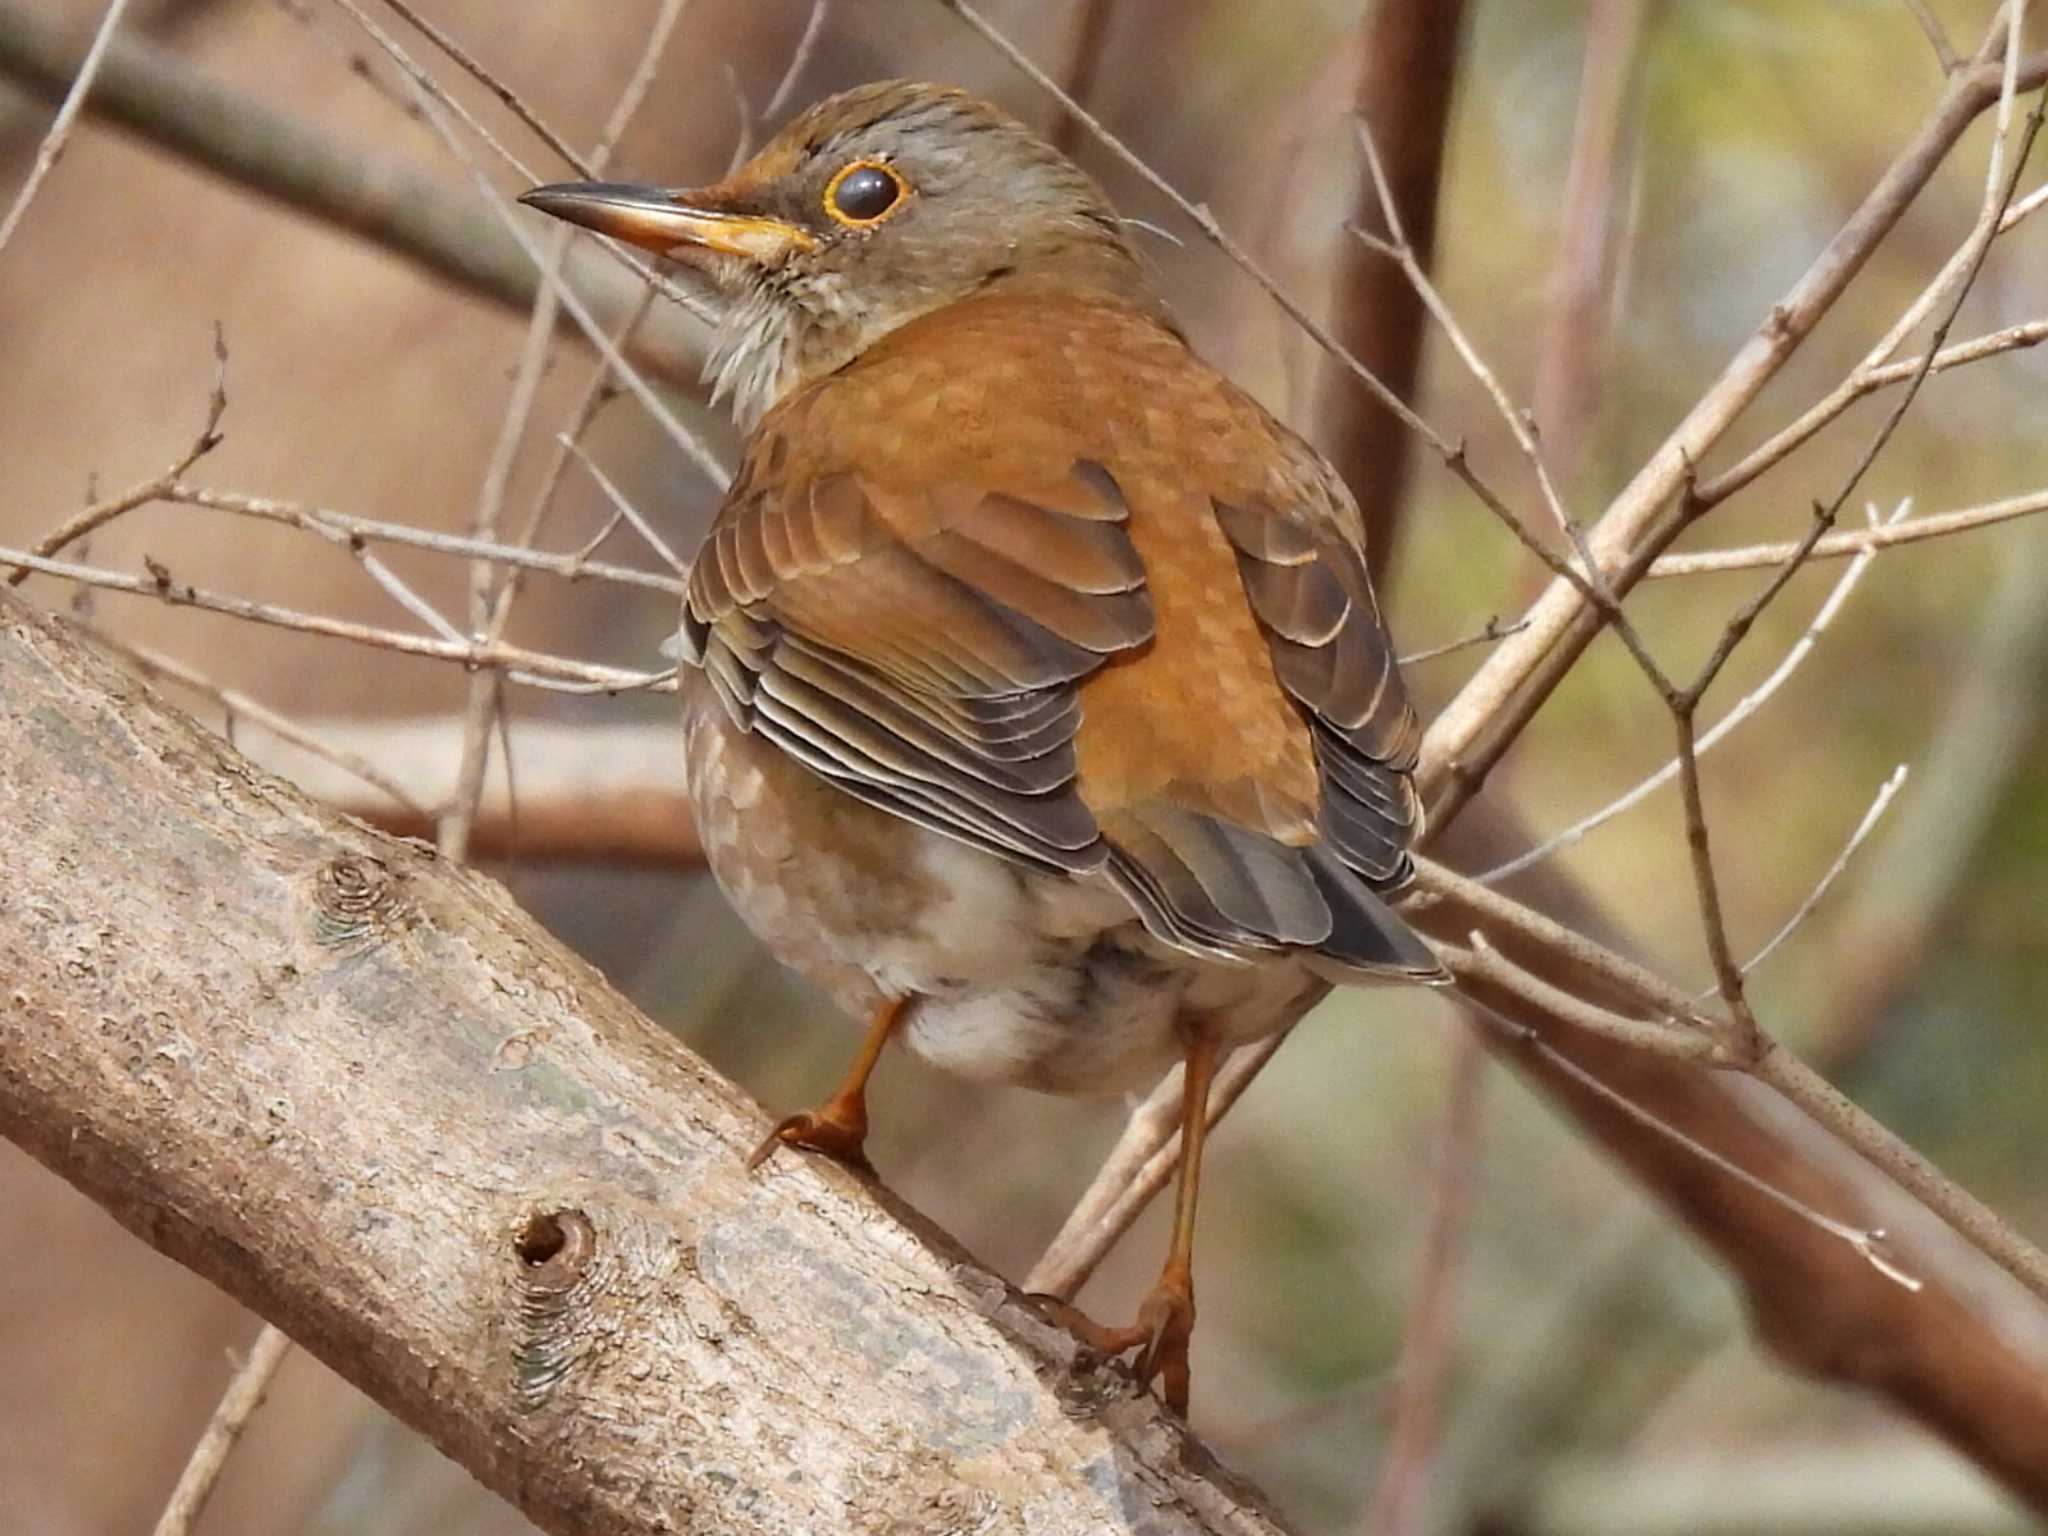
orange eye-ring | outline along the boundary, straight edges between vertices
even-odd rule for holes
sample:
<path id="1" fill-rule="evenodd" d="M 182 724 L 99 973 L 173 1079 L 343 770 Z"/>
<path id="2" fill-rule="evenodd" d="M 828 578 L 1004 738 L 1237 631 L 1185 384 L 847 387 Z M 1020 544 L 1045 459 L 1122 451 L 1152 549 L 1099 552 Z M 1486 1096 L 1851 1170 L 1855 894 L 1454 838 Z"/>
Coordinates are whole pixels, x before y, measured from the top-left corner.
<path id="1" fill-rule="evenodd" d="M 853 228 L 871 228 L 893 214 L 909 195 L 910 187 L 894 167 L 881 160 L 856 160 L 841 168 L 829 182 L 824 195 L 824 207 L 829 216 L 842 225 Z"/>

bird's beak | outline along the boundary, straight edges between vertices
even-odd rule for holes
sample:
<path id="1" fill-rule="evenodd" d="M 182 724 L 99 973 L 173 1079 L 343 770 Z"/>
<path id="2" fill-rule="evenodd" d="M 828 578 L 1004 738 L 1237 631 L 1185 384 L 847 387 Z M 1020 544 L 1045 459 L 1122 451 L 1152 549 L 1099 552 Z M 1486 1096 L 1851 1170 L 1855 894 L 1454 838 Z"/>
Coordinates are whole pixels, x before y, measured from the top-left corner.
<path id="1" fill-rule="evenodd" d="M 817 241 L 798 225 L 768 216 L 723 211 L 689 204 L 690 194 L 624 183 L 582 182 L 542 186 L 523 193 L 519 201 L 552 216 L 666 255 L 686 256 L 694 248 L 732 255 L 766 266 L 775 265 L 792 253 L 814 249 Z"/>

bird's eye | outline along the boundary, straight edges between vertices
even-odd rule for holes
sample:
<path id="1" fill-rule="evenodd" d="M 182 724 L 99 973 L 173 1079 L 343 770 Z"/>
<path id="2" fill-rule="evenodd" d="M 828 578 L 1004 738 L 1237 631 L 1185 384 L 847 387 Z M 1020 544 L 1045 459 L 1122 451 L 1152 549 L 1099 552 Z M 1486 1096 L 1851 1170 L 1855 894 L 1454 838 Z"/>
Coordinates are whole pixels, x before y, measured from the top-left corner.
<path id="1" fill-rule="evenodd" d="M 833 177 L 826 190 L 824 201 L 827 213 L 837 222 L 852 227 L 871 227 L 892 214 L 909 191 L 908 185 L 894 168 L 882 161 L 856 161 L 843 168 Z"/>

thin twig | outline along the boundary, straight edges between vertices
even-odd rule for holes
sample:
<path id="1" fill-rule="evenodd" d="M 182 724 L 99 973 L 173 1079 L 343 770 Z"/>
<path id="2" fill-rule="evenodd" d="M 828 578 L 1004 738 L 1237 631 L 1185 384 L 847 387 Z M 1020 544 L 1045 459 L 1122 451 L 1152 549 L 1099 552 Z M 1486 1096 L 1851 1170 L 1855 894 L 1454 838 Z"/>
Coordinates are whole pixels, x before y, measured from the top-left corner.
<path id="1" fill-rule="evenodd" d="M 1510 994 L 1556 1020 L 1593 1035 L 1655 1056 L 1705 1066 L 1731 1066 L 1735 1059 L 1710 1033 L 1677 1025 L 1631 1018 L 1593 1005 L 1551 984 L 1510 960 L 1475 930 L 1469 947 L 1437 945 L 1437 953 L 1444 966 L 1463 988 L 1483 983 Z"/>
<path id="2" fill-rule="evenodd" d="M 1790 1099 L 1906 1189 L 2038 1297 L 2048 1301 L 2048 1256 L 2016 1232 L 1995 1212 L 1940 1171 L 1932 1162 L 1855 1104 L 1785 1047 L 1774 1044 L 1751 1069 L 1752 1074 Z"/>
<path id="3" fill-rule="evenodd" d="M 656 531 L 652 525 L 578 443 L 565 435 L 558 440 L 576 461 L 581 464 L 614 508 L 635 530 L 663 562 L 680 575 L 687 575 L 689 566 Z"/>
<path id="4" fill-rule="evenodd" d="M 574 692 L 674 691 L 675 669 L 652 672 L 607 667 L 504 644 L 481 646 L 466 641 L 427 637 L 351 622 L 213 591 L 177 581 L 162 563 L 148 559 L 149 575 L 138 576 L 0 547 L 0 567 L 19 567 L 105 590 L 155 599 L 168 605 L 191 607 L 253 622 L 423 658 L 505 670 L 509 681 L 540 688 Z"/>
<path id="5" fill-rule="evenodd" d="M 1435 1149 L 1430 1216 L 1407 1317 L 1397 1376 L 1394 1419 L 1371 1507 L 1362 1528 L 1371 1536 L 1408 1536 L 1419 1530 L 1423 1504 L 1439 1441 L 1441 1406 L 1452 1354 L 1452 1296 L 1472 1204 L 1479 1147 L 1481 1089 L 1486 1059 L 1477 1031 L 1463 1028 L 1452 1038 L 1450 1078 L 1442 1124 Z"/>
<path id="6" fill-rule="evenodd" d="M 786 108 L 803 73 L 811 60 L 826 23 L 830 8 L 830 0 L 814 0 L 803 31 L 780 80 L 762 112 L 763 119 L 772 122 L 780 118 Z"/>
<path id="7" fill-rule="evenodd" d="M 30 172 L 4 218 L 0 218 L 0 255 L 4 252 L 43 183 L 63 153 L 69 137 L 127 7 L 128 0 L 111 0 L 95 35 L 66 96 L 39 145 Z"/>
<path id="8" fill-rule="evenodd" d="M 220 1474 L 254 1412 L 261 1406 L 277 1370 L 291 1347 L 290 1340 L 274 1325 L 265 1323 L 259 1331 L 244 1361 L 231 1379 L 210 1420 L 193 1449 L 185 1467 L 154 1528 L 153 1536 L 188 1536 L 211 1496 Z"/>
<path id="9" fill-rule="evenodd" d="M 372 788 L 408 812 L 424 817 L 428 808 L 413 797 L 401 782 L 364 756 L 282 714 L 241 691 L 224 687 L 175 657 L 130 643 L 95 627 L 93 631 L 97 642 L 123 655 L 147 676 L 166 678 L 205 697 L 225 713 L 224 733 L 233 739 L 235 721 L 246 721 Z"/>
<path id="10" fill-rule="evenodd" d="M 584 179 L 597 179 L 597 171 L 512 88 L 468 53 L 452 35 L 420 15 L 404 0 L 383 0 L 384 4 L 423 36 L 456 65 L 489 91 L 552 151 Z"/>
<path id="11" fill-rule="evenodd" d="M 1829 310 L 1918 192 L 1943 164 L 1968 125 L 1998 100 L 2004 71 L 1980 62 L 1955 74 L 1938 105 L 1827 247 L 1796 282 L 1589 532 L 1589 543 L 1618 588 L 1633 586 L 1638 570 L 1686 525 L 1683 497 L 1699 457 L 1724 435 Z M 1530 629 L 1494 650 L 1426 731 L 1416 779 L 1432 806 L 1431 835 L 1439 835 L 1521 733 L 1598 630 L 1579 584 L 1555 580 L 1529 611 Z M 2016 74 L 2031 87 L 2048 77 L 2048 53 L 2024 59 Z"/>
<path id="12" fill-rule="evenodd" d="M 571 581 L 597 580 L 679 596 L 684 584 L 672 575 L 588 559 L 589 544 L 574 552 L 554 552 L 488 542 L 400 523 L 366 518 L 328 508 L 174 482 L 158 489 L 156 498 L 299 528 L 324 537 L 339 533 L 354 541 L 397 544 L 458 558 L 481 558 L 503 566 L 546 573 Z"/>
<path id="13" fill-rule="evenodd" d="M 1723 1001 L 1752 1048 L 1766 1054 L 1769 1044 L 1746 1001 L 1743 975 L 1727 932 L 1697 764 L 1695 720 L 1699 702 L 1760 615 L 1793 578 L 1889 442 L 1913 404 L 1986 257 L 2044 119 L 2039 104 L 2030 116 L 2007 175 L 2005 168 L 2020 40 L 2028 0 L 2012 0 L 2002 90 L 1990 152 L 1983 210 L 1956 274 L 1946 309 L 1935 326 L 1918 372 L 1907 384 L 1831 503 L 1816 503 L 1809 532 L 1759 592 L 1728 621 L 1716 646 L 1688 687 L 1677 691 L 1659 680 L 1676 731 L 1687 842 L 1706 944 Z M 1970 1198 L 1958 1188 L 1958 1199 Z"/>
<path id="14" fill-rule="evenodd" d="M 1741 967 L 1745 975 L 1752 973 L 1803 925 L 1824 899 L 1883 815 L 1909 775 L 1908 765 L 1900 764 L 1882 785 L 1848 840 L 1827 869 L 1780 929 Z"/>
<path id="15" fill-rule="evenodd" d="M 1524 624 L 1520 621 L 1504 625 L 1500 621 L 1498 615 L 1491 615 L 1480 632 L 1452 641 L 1400 656 L 1398 665 L 1405 667 L 1432 660 L 1470 648 L 1491 644 L 1519 632 Z"/>
<path id="16" fill-rule="evenodd" d="M 1962 65 L 1962 61 L 1956 53 L 1941 22 L 1933 14 L 1924 0 L 1904 0 L 1906 7 L 1927 38 L 1943 75 L 1951 75 Z"/>
<path id="17" fill-rule="evenodd" d="M 1869 394 L 1916 377 L 1925 364 L 1923 355 L 1883 365 L 1858 364 L 1832 391 L 1726 471 L 1695 484 L 1694 497 L 1701 510 L 1713 506 L 1746 487 Z M 2048 342 L 2048 319 L 2018 324 L 1944 349 L 1937 353 L 1931 371 L 1939 372 Z"/>
<path id="18" fill-rule="evenodd" d="M 214 334 L 215 372 L 203 428 L 182 455 L 162 474 L 130 488 L 113 498 L 96 502 L 45 535 L 34 547 L 34 554 L 54 557 L 74 542 L 124 515 L 155 500 L 167 498 L 185 473 L 223 441 L 220 427 L 227 406 L 226 387 L 227 352 L 222 328 L 216 323 Z M 20 586 L 30 572 L 19 568 L 7 578 L 10 585 Z"/>
<path id="19" fill-rule="evenodd" d="M 2037 491 L 2009 499 L 1935 514 L 1892 521 L 1867 529 L 1831 532 L 1816 541 L 1807 555 L 1808 562 L 1864 555 L 1989 527 L 2048 511 L 2048 491 Z M 1648 568 L 1647 577 L 1660 579 L 1777 566 L 1790 559 L 1797 546 L 1796 542 L 1780 542 L 1662 556 Z"/>
<path id="20" fill-rule="evenodd" d="M 1546 509 L 1561 532 L 1569 533 L 1573 526 L 1538 446 L 1527 413 L 1516 407 L 1497 377 L 1473 345 L 1428 276 L 1406 236 L 1371 130 L 1362 117 L 1354 118 L 1354 131 L 1366 161 L 1389 235 L 1384 240 L 1361 228 L 1353 230 L 1355 237 L 1396 261 L 1426 308 L 1439 323 L 1466 369 L 1487 393 L 1533 473 Z"/>

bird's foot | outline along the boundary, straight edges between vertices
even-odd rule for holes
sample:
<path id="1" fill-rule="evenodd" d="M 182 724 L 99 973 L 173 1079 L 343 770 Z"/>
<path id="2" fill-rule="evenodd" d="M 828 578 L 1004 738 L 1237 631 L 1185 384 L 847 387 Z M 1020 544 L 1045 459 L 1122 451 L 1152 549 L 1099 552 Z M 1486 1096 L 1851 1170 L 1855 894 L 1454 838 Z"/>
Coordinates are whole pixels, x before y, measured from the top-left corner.
<path id="1" fill-rule="evenodd" d="M 874 1170 L 863 1149 L 868 1127 L 864 1110 L 854 1110 L 836 1101 L 829 1101 L 817 1110 L 794 1113 L 777 1124 L 748 1158 L 747 1167 L 755 1170 L 782 1146 L 819 1153 L 863 1173 L 874 1175 Z"/>
<path id="2" fill-rule="evenodd" d="M 1158 1378 L 1166 1405 L 1185 1418 L 1190 1390 L 1189 1347 L 1195 1315 L 1190 1275 L 1170 1265 L 1141 1304 L 1135 1324 L 1115 1328 L 1098 1323 L 1069 1302 L 1041 1294 L 1030 1298 L 1050 1319 L 1075 1335 L 1088 1355 L 1107 1360 L 1138 1351 L 1131 1370 L 1140 1385 Z"/>

